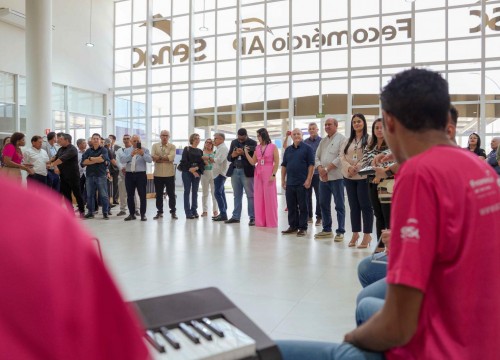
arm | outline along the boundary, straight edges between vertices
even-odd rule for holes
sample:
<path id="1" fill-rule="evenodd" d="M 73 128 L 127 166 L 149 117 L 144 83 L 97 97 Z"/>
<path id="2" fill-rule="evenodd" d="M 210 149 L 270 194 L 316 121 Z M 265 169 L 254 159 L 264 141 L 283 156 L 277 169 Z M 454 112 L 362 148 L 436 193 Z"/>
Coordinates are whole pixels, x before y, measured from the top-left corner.
<path id="1" fill-rule="evenodd" d="M 146 163 L 152 163 L 152 158 L 150 153 L 148 149 L 140 149 L 142 150 L 142 154 L 143 158 L 144 159 Z"/>
<path id="2" fill-rule="evenodd" d="M 351 343 L 358 347 L 374 351 L 384 351 L 394 347 L 405 345 L 411 340 L 417 329 L 419 314 L 423 298 L 423 293 L 419 290 L 408 286 L 389 284 L 385 303 L 382 309 L 374 315 L 365 323 L 351 332 L 345 335 L 344 341 Z"/>
<path id="3" fill-rule="evenodd" d="M 281 180 L 282 188 L 286 190 L 286 166 L 282 164 L 281 169 Z"/>
<path id="4" fill-rule="evenodd" d="M 287 131 L 285 138 L 284 138 L 282 147 L 285 151 L 288 146 L 288 140 L 290 136 L 290 131 Z"/>
<path id="5" fill-rule="evenodd" d="M 175 145 L 172 145 L 170 149 L 170 152 L 168 153 L 166 162 L 173 162 L 175 157 L 176 152 L 176 148 Z"/>
<path id="6" fill-rule="evenodd" d="M 250 164 L 250 165 L 254 166 L 257 162 L 258 161 L 256 156 L 255 151 L 253 155 L 254 156 L 250 156 L 248 148 L 248 146 L 245 146 L 244 149 L 244 153 L 246 158 Z"/>
<path id="7" fill-rule="evenodd" d="M 272 179 L 270 180 L 275 181 L 279 165 L 279 152 L 277 147 L 275 146 L 274 145 L 273 158 L 274 164 L 273 168 Z"/>
<path id="8" fill-rule="evenodd" d="M 314 166 L 312 165 L 311 164 L 308 168 L 308 173 L 307 178 L 304 184 L 304 187 L 307 189 L 309 189 L 311 186 L 312 177 L 314 173 Z"/>
<path id="9" fill-rule="evenodd" d="M 238 141 L 237 140 L 233 140 L 230 145 L 230 148 L 228 152 L 227 159 L 230 162 L 232 162 L 234 158 L 236 158 L 238 156 L 235 151 L 235 148 L 234 141 Z"/>

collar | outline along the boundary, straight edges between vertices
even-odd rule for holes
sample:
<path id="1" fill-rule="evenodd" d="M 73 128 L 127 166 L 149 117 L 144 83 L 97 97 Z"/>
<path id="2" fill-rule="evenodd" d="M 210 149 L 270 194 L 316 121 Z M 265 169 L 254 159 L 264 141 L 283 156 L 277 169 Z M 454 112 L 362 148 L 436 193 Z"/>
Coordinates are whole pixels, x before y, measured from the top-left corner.
<path id="1" fill-rule="evenodd" d="M 292 145 L 295 149 L 296 148 L 300 148 L 301 145 L 303 141 L 300 141 L 297 145 L 296 147 L 294 143 L 292 143 Z"/>

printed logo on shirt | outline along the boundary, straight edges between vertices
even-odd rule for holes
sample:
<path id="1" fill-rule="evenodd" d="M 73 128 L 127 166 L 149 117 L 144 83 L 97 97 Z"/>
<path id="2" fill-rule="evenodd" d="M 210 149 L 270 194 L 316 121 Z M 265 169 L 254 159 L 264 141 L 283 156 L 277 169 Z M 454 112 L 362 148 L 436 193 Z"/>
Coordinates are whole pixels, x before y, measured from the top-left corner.
<path id="1" fill-rule="evenodd" d="M 414 218 L 409 218 L 407 221 L 407 225 L 402 227 L 400 231 L 400 236 L 403 241 L 419 242 L 420 238 L 418 226 L 418 220 Z"/>

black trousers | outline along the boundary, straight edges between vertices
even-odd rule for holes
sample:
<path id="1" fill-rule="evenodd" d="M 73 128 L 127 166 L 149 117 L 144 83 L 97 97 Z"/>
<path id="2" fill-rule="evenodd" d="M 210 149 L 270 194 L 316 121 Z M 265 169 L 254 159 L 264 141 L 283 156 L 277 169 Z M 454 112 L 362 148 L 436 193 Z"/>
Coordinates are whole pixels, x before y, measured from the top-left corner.
<path id="1" fill-rule="evenodd" d="M 390 229 L 390 222 L 391 204 L 380 203 L 379 196 L 378 198 L 377 184 L 373 184 L 370 180 L 369 185 L 369 195 L 371 204 L 373 208 L 374 213 L 376 220 L 376 227 L 377 239 L 379 239 L 381 235 L 382 229 Z M 380 243 L 380 247 L 384 247 L 384 243 Z"/>
<path id="2" fill-rule="evenodd" d="M 167 177 L 160 177 L 154 176 L 154 183 L 156 195 L 156 206 L 158 213 L 163 213 L 163 196 L 164 190 L 166 187 L 167 197 L 168 195 L 170 213 L 176 213 L 176 208 L 175 185 L 175 176 Z"/>
<path id="3" fill-rule="evenodd" d="M 112 196 L 112 203 L 114 204 L 118 204 L 119 200 L 119 196 L 118 183 L 119 172 L 118 171 L 116 172 L 111 172 L 110 174 L 112 177 L 112 181 L 109 185 L 109 192 Z"/>
<path id="4" fill-rule="evenodd" d="M 316 200 L 315 213 L 317 219 L 321 219 L 321 211 L 319 195 L 319 184 L 320 180 L 319 178 L 319 174 L 314 174 L 312 178 L 311 184 L 311 188 L 307 189 L 308 212 L 308 218 L 313 218 L 314 213 L 312 203 L 312 193 L 314 189 L 314 191 Z"/>
<path id="5" fill-rule="evenodd" d="M 60 193 L 67 199 L 72 203 L 72 193 L 76 200 L 78 205 L 78 209 L 80 213 L 84 213 L 84 205 L 80 190 L 80 182 L 79 177 L 67 177 L 69 178 L 60 177 Z"/>
<path id="6" fill-rule="evenodd" d="M 81 194 L 84 204 L 88 203 L 87 202 L 86 185 L 86 176 L 84 173 L 80 178 L 80 190 Z"/>
<path id="7" fill-rule="evenodd" d="M 145 170 L 144 172 L 126 172 L 125 179 L 125 184 L 127 192 L 127 204 L 129 211 L 130 215 L 135 215 L 135 205 L 134 196 L 136 189 L 140 199 L 140 213 L 141 217 L 145 215 L 146 211 L 146 198 L 147 178 Z"/>
<path id="8" fill-rule="evenodd" d="M 288 219 L 289 227 L 295 229 L 303 230 L 307 230 L 308 227 L 307 222 L 308 218 L 307 197 L 307 189 L 302 185 L 293 186 L 287 185 L 286 188 L 286 201 L 288 209 Z"/>

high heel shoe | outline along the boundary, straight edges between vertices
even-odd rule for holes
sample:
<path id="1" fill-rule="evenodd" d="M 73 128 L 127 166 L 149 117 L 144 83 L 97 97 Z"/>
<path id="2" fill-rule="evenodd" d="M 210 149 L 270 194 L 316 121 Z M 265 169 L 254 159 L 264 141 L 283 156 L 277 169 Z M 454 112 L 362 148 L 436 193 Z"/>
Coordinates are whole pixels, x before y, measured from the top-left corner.
<path id="1" fill-rule="evenodd" d="M 359 239 L 359 235 L 357 234 L 353 234 L 353 236 L 348 244 L 348 247 L 355 247 L 357 243 L 357 242 Z"/>
<path id="2" fill-rule="evenodd" d="M 369 234 L 365 234 L 363 237 L 363 239 L 360 245 L 357 246 L 358 249 L 364 249 L 369 247 L 371 243 L 372 238 L 371 237 Z"/>

